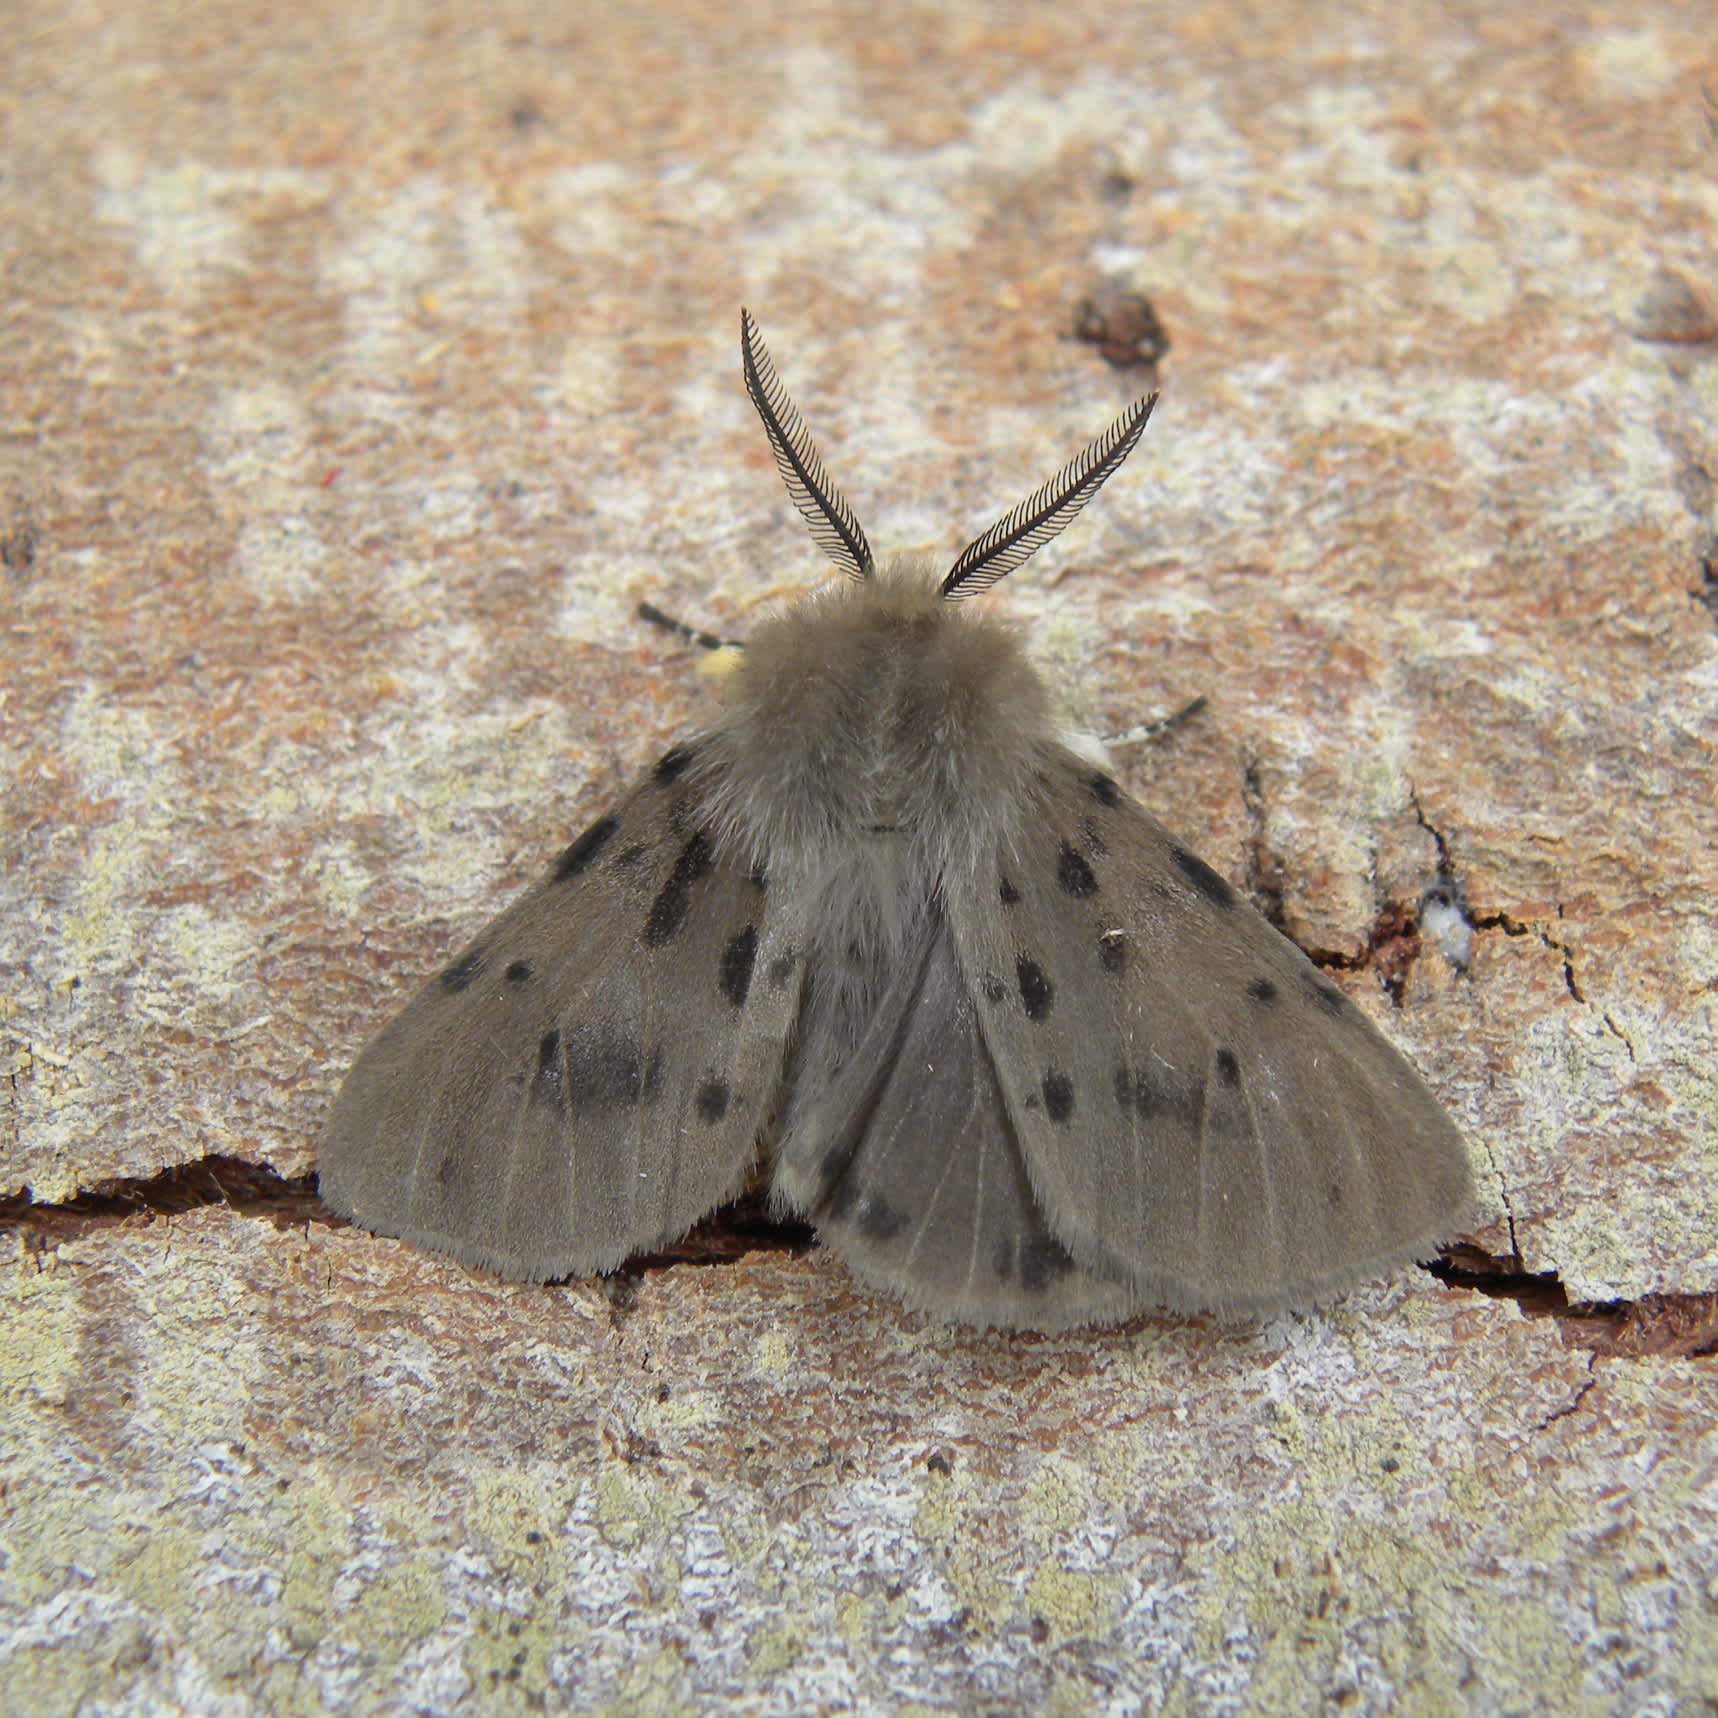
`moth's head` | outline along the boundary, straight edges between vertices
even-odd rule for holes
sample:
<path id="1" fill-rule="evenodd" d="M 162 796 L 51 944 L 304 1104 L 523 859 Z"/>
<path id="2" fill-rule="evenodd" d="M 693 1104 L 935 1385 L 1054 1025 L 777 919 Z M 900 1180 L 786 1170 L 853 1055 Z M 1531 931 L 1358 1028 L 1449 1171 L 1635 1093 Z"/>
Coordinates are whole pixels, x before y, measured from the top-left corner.
<path id="1" fill-rule="evenodd" d="M 860 869 L 910 849 L 936 853 L 972 820 L 994 830 L 1023 800 L 1034 750 L 1054 729 L 1052 699 L 1015 630 L 975 605 L 952 602 L 942 593 L 936 562 L 923 554 L 898 556 L 874 566 L 866 579 L 834 580 L 755 624 L 724 682 L 725 710 L 709 731 L 717 819 L 748 854 L 795 875 L 822 874 L 831 854 L 861 853 Z"/>
<path id="2" fill-rule="evenodd" d="M 960 611 L 940 594 L 940 565 L 930 553 L 912 550 L 885 558 L 865 580 L 828 581 L 779 608 L 755 625 L 745 645 L 725 644 L 705 652 L 698 673 L 721 690 L 742 698 L 753 697 L 785 677 L 814 679 L 832 672 L 848 673 L 880 653 L 894 654 L 945 629 Z"/>
<path id="3" fill-rule="evenodd" d="M 908 551 L 875 563 L 866 577 L 828 581 L 754 625 L 725 682 L 733 695 L 778 709 L 859 708 L 877 701 L 901 700 L 915 686 L 932 696 L 939 687 L 968 687 L 978 696 L 1008 696 L 1036 679 L 1014 630 L 970 606 L 951 601 L 943 592 L 940 564 L 929 553 Z"/>
<path id="4" fill-rule="evenodd" d="M 742 308 L 742 366 L 746 389 L 759 415 L 787 489 L 820 546 L 851 581 L 892 591 L 904 615 L 921 581 L 928 601 L 956 602 L 997 582 L 1023 563 L 1074 518 L 1135 447 L 1158 397 L 1155 393 L 1142 398 L 1051 479 L 968 544 L 945 575 L 937 576 L 922 557 L 900 556 L 880 567 L 849 503 L 830 479 L 800 414 L 783 387 L 752 317 Z"/>

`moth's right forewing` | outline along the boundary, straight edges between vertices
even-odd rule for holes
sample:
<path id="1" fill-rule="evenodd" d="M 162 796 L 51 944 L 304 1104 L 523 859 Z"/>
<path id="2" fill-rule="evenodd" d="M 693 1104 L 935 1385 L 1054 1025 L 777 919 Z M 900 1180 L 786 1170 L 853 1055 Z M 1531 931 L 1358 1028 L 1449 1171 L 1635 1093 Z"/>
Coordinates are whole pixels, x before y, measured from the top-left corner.
<path id="1" fill-rule="evenodd" d="M 362 1054 L 341 1088 L 319 1147 L 321 1194 L 332 1207 L 370 1228 L 438 1249 L 512 1277 L 536 1280 L 613 1268 L 634 1252 L 666 1243 L 740 1188 L 776 1102 L 803 974 L 803 932 L 761 876 L 721 859 L 701 818 L 701 791 L 662 768 L 568 849 L 547 876 L 483 931 L 413 998 Z"/>
<path id="2" fill-rule="evenodd" d="M 1470 1197 L 1468 1159 L 1458 1131 L 1415 1071 L 1348 999 L 1224 882 L 1091 765 L 1058 748 L 1045 761 L 1043 796 L 1016 851 L 951 894 L 950 917 L 1037 1194 L 1053 1231 L 1076 1257 L 1118 1261 L 1143 1295 L 1172 1306 L 1244 1310 L 1292 1305 L 1425 1255 L 1452 1232 Z"/>

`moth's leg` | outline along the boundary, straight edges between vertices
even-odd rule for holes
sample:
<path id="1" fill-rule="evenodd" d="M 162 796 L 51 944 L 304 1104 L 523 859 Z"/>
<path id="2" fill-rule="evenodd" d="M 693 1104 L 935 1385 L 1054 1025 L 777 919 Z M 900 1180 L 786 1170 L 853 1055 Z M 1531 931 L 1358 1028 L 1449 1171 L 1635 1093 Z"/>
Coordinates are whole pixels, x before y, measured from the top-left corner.
<path id="1" fill-rule="evenodd" d="M 709 651 L 744 648 L 740 641 L 725 640 L 670 616 L 651 603 L 640 601 L 636 612 L 641 619 L 672 634 L 684 642 Z"/>
<path id="2" fill-rule="evenodd" d="M 1131 728 L 1118 734 L 1103 736 L 1101 743 L 1106 747 L 1139 743 L 1163 737 L 1177 729 L 1204 710 L 1208 702 L 1207 696 L 1201 693 L 1181 708 L 1166 716 Z"/>

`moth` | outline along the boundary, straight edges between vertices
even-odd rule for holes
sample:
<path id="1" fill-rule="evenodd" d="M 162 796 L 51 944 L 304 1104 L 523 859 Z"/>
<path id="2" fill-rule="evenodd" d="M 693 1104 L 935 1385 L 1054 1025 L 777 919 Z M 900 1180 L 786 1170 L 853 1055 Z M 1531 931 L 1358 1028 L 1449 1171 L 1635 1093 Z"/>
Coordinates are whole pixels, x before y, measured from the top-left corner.
<path id="1" fill-rule="evenodd" d="M 1143 397 L 1059 473 L 966 546 L 945 574 L 921 555 L 878 560 L 781 384 L 752 317 L 741 312 L 743 378 L 791 497 L 842 578 L 760 624 L 736 659 L 722 709 L 568 845 L 544 877 L 432 978 L 364 1051 L 341 1087 L 319 1148 L 322 1197 L 362 1225 L 527 1281 L 600 1273 L 673 1240 L 766 1168 L 775 1207 L 805 1216 L 861 1280 L 947 1321 L 1044 1330 L 1115 1321 L 1149 1306 L 1257 1313 L 1304 1302 L 1428 1254 L 1466 1206 L 1471 1178 L 1462 1139 L 1423 1081 L 1340 990 L 1060 729 L 1051 693 L 1009 626 L 963 601 L 1013 572 L 1078 513 L 1135 448 L 1157 398 Z"/>

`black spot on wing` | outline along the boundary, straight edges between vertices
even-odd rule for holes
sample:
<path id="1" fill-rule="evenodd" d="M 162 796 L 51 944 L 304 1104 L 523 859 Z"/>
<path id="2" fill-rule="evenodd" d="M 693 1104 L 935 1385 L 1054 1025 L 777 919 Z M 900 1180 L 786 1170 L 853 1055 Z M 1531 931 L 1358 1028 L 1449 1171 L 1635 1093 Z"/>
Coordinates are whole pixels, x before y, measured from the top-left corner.
<path id="1" fill-rule="evenodd" d="M 635 869 L 646 857 L 652 849 L 645 843 L 634 843 L 629 845 L 616 855 L 611 864 L 611 869 L 629 871 Z"/>
<path id="2" fill-rule="evenodd" d="M 660 1048 L 647 1052 L 625 1029 L 605 1025 L 576 1028 L 561 1041 L 569 1101 L 576 1112 L 610 1112 L 627 1110 L 655 1099 L 660 1087 L 662 1056 Z M 560 1034 L 549 1034 L 543 1042 L 560 1038 Z"/>
<path id="3" fill-rule="evenodd" d="M 530 961 L 518 960 L 509 964 L 504 973 L 505 980 L 511 987 L 518 988 L 529 982 L 534 975 L 534 969 Z"/>
<path id="4" fill-rule="evenodd" d="M 1278 991 L 1276 986 L 1270 979 L 1261 977 L 1250 982 L 1247 987 L 1247 995 L 1262 1005 L 1270 1005 L 1278 1000 Z"/>
<path id="5" fill-rule="evenodd" d="M 674 939 L 684 927 L 688 914 L 692 884 L 707 874 L 713 866 L 713 845 L 707 833 L 700 830 L 688 840 L 677 857 L 672 871 L 650 907 L 643 932 L 643 940 L 647 946 L 660 947 Z"/>
<path id="6" fill-rule="evenodd" d="M 1233 1051 L 1227 1047 L 1219 1047 L 1215 1053 L 1214 1064 L 1219 1082 L 1225 1086 L 1232 1087 L 1238 1085 L 1240 1078 L 1238 1061 Z"/>
<path id="7" fill-rule="evenodd" d="M 1115 780 L 1105 772 L 1099 771 L 1087 777 L 1086 784 L 1088 790 L 1099 803 L 1106 807 L 1113 808 L 1121 802 L 1122 794 Z"/>
<path id="8" fill-rule="evenodd" d="M 1314 973 L 1303 974 L 1302 986 L 1314 1002 L 1325 1012 L 1334 1016 L 1343 1014 L 1348 1006 L 1348 999 L 1338 987 Z"/>
<path id="9" fill-rule="evenodd" d="M 890 1240 L 906 1226 L 906 1216 L 877 1193 L 865 1193 L 854 1205 L 850 1217 L 869 1240 L 880 1243 Z"/>
<path id="10" fill-rule="evenodd" d="M 1080 898 L 1089 897 L 1097 892 L 1097 880 L 1086 858 L 1065 840 L 1060 847 L 1057 864 L 1057 881 L 1060 888 L 1071 897 Z"/>
<path id="11" fill-rule="evenodd" d="M 1020 996 L 1025 1013 L 1030 1020 L 1041 1021 L 1049 1015 L 1054 1001 L 1054 986 L 1039 965 L 1027 955 L 1018 956 L 1016 970 Z"/>
<path id="12" fill-rule="evenodd" d="M 1074 1259 L 1054 1237 L 1046 1234 L 1034 1234 L 1018 1239 L 1011 1235 L 1001 1237 L 992 1250 L 991 1265 L 997 1279 L 1005 1282 L 1017 1277 L 1026 1292 L 1036 1294 L 1046 1292 L 1076 1268 Z"/>
<path id="13" fill-rule="evenodd" d="M 859 1188 L 852 1180 L 843 1179 L 835 1185 L 828 1204 L 827 1215 L 830 1221 L 853 1223 L 868 1240 L 879 1243 L 889 1241 L 906 1226 L 906 1216 L 879 1194 Z"/>
<path id="14" fill-rule="evenodd" d="M 672 747 L 660 757 L 652 772 L 657 782 L 666 784 L 677 780 L 691 764 L 696 754 L 696 748 L 687 742 Z"/>
<path id="15" fill-rule="evenodd" d="M 1012 906 L 1018 904 L 1021 898 L 1019 890 L 1006 876 L 1000 879 L 999 896 L 1001 903 L 1006 906 Z"/>
<path id="16" fill-rule="evenodd" d="M 1234 891 L 1224 878 L 1197 856 L 1182 847 L 1175 846 L 1170 849 L 1171 858 L 1190 883 L 1212 903 L 1226 910 L 1234 907 L 1236 899 Z"/>
<path id="17" fill-rule="evenodd" d="M 719 980 L 722 993 L 733 1008 L 739 1009 L 745 1004 L 749 991 L 757 947 L 757 931 L 755 926 L 749 925 L 729 939 L 723 951 L 720 962 Z"/>
<path id="18" fill-rule="evenodd" d="M 455 994 L 465 991 L 483 970 L 487 959 L 487 952 L 481 949 L 469 949 L 441 972 L 439 979 L 440 986 L 446 992 Z"/>
<path id="19" fill-rule="evenodd" d="M 529 1091 L 530 1102 L 534 1104 L 546 1103 L 557 1109 L 565 1109 L 567 1102 L 564 1065 L 560 1054 L 562 1039 L 559 1030 L 552 1030 L 541 1038 L 538 1045 L 536 1065 Z"/>
<path id="20" fill-rule="evenodd" d="M 728 1082 L 719 1077 L 712 1075 L 705 1078 L 699 1087 L 695 1096 L 695 1107 L 698 1115 L 706 1123 L 713 1124 L 723 1119 L 729 1108 L 731 1094 Z"/>
<path id="21" fill-rule="evenodd" d="M 1105 972 L 1114 975 L 1120 973 L 1126 965 L 1128 953 L 1126 934 L 1122 929 L 1110 929 L 1101 933 L 1097 943 L 1100 963 Z"/>
<path id="22" fill-rule="evenodd" d="M 1019 1273 L 1022 1288 L 1029 1293 L 1044 1293 L 1075 1269 L 1075 1261 L 1065 1248 L 1051 1235 L 1034 1235 L 1025 1240 L 1019 1248 Z"/>
<path id="23" fill-rule="evenodd" d="M 772 989 L 779 990 L 785 986 L 792 974 L 797 963 L 797 956 L 790 952 L 773 958 L 766 970 L 766 979 Z"/>
<path id="24" fill-rule="evenodd" d="M 1010 993 L 1008 986 L 996 973 L 986 972 L 981 977 L 981 987 L 986 1000 L 994 1005 L 1005 1001 Z"/>
<path id="25" fill-rule="evenodd" d="M 1114 1075 L 1114 1094 L 1119 1108 L 1144 1120 L 1167 1116 L 1186 1121 L 1197 1119 L 1200 1108 L 1196 1092 L 1185 1079 L 1167 1079 L 1143 1068 L 1118 1065 Z"/>
<path id="26" fill-rule="evenodd" d="M 1051 1068 L 1044 1073 L 1041 1088 L 1045 1112 L 1049 1119 L 1060 1124 L 1066 1124 L 1072 1117 L 1075 1105 L 1073 1084 L 1071 1078 L 1058 1070 Z"/>
<path id="27" fill-rule="evenodd" d="M 618 820 L 612 815 L 606 815 L 591 826 L 563 851 L 556 862 L 552 873 L 555 881 L 566 881 L 585 872 L 614 835 L 618 827 Z"/>

